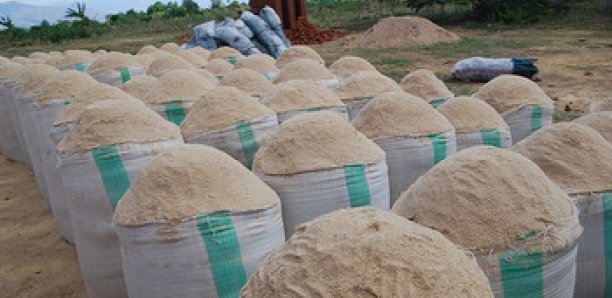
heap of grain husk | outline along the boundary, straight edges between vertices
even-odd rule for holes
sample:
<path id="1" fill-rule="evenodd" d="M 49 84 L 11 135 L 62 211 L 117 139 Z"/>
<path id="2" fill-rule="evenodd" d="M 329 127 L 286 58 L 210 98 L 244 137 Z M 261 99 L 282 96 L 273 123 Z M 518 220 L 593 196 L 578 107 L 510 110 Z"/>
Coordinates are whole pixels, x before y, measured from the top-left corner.
<path id="1" fill-rule="evenodd" d="M 143 99 L 146 103 L 153 104 L 159 104 L 178 99 L 185 101 L 195 101 L 210 90 L 216 86 L 205 78 L 189 70 L 177 69 L 179 70 L 173 70 L 166 73 L 158 79 L 157 84 L 154 85 Z"/>
<path id="2" fill-rule="evenodd" d="M 331 91 L 317 83 L 312 81 L 298 80 L 292 80 L 274 86 L 264 97 L 262 103 L 274 110 L 277 114 L 295 110 L 305 110 L 319 108 L 341 107 L 345 106 L 336 95 Z"/>
<path id="3" fill-rule="evenodd" d="M 16 76 L 14 80 L 16 84 L 21 84 L 19 91 L 20 94 L 24 94 L 31 93 L 41 87 L 50 79 L 59 73 L 57 69 L 51 66 L 44 64 L 34 64 L 26 67 L 25 71 Z"/>
<path id="4" fill-rule="evenodd" d="M 57 51 L 50 51 L 49 54 L 50 56 L 55 58 L 59 58 L 63 57 L 63 54 L 61 52 Z"/>
<path id="5" fill-rule="evenodd" d="M 385 159 L 385 153 L 373 142 L 353 128 L 345 119 L 335 113 L 329 112 L 315 112 L 296 116 L 283 123 L 278 131 L 269 137 L 267 141 L 260 147 L 255 156 L 254 167 L 265 174 L 270 175 L 289 175 L 304 172 L 339 168 L 347 164 L 360 163 L 373 164 Z"/>
<path id="6" fill-rule="evenodd" d="M 193 65 L 181 58 L 175 55 L 165 54 L 156 55 L 154 59 L 146 70 L 146 74 L 151 76 L 160 77 L 166 73 L 172 70 L 183 69 L 196 69 Z"/>
<path id="7" fill-rule="evenodd" d="M 383 138 L 389 138 L 401 136 L 426 136 L 439 133 L 451 132 L 455 129 L 444 116 L 432 108 L 421 99 L 412 95 L 401 92 L 388 92 L 380 95 L 371 100 L 360 112 L 352 122 L 354 127 L 369 138 L 375 140 Z"/>
<path id="8" fill-rule="evenodd" d="M 194 219 L 200 213 L 224 210 L 259 210 L 280 202 L 278 196 L 259 179 L 239 163 L 220 151 L 208 146 L 198 145 L 181 145 L 163 151 L 144 168 L 136 180 L 118 204 L 115 213 L 115 221 L 119 224 L 125 226 L 140 226 L 153 223 L 164 223 L 177 224 L 186 220 Z"/>
<path id="9" fill-rule="evenodd" d="M 349 101 L 352 99 L 357 99 L 361 98 L 372 97 L 382 93 L 394 91 L 401 91 L 401 89 L 397 83 L 392 79 L 383 75 L 376 71 L 361 71 L 349 77 L 341 83 L 337 90 L 337 95 L 344 101 Z"/>
<path id="10" fill-rule="evenodd" d="M 65 109 L 61 115 L 55 120 L 54 125 L 58 126 L 62 124 L 75 122 L 81 113 L 85 110 L 87 106 L 96 102 L 113 99 L 114 100 L 122 100 L 129 101 L 127 100 L 139 101 L 123 91 L 122 90 L 112 86 L 100 83 L 89 84 L 86 88 L 81 89 L 76 95 L 69 105 Z"/>
<path id="11" fill-rule="evenodd" d="M 87 151 L 100 146 L 114 144 L 139 143 L 146 143 L 175 138 L 180 138 L 180 131 L 178 127 L 166 121 L 141 102 L 136 100 L 106 100 L 89 105 L 78 118 L 73 127 L 58 145 L 58 152 L 68 154 Z"/>
<path id="12" fill-rule="evenodd" d="M 317 63 L 324 65 L 325 63 L 321 57 L 316 51 L 309 47 L 304 45 L 296 45 L 287 49 L 281 54 L 276 63 L 277 68 L 282 68 L 294 61 L 301 59 L 309 59 L 314 61 Z"/>
<path id="13" fill-rule="evenodd" d="M 203 67 L 207 64 L 207 60 L 204 59 L 194 53 L 193 53 L 189 51 L 181 50 L 173 54 L 175 54 L 191 64 L 197 68 L 199 68 Z"/>
<path id="14" fill-rule="evenodd" d="M 265 54 L 257 53 L 259 54 L 254 54 L 241 59 L 237 61 L 236 68 L 238 69 L 245 68 L 264 73 L 271 73 L 278 72 L 278 69 L 275 64 L 276 61 L 270 56 Z"/>
<path id="15" fill-rule="evenodd" d="M 311 80 L 316 81 L 331 80 L 336 77 L 322 64 L 314 60 L 310 59 L 305 59 L 301 58 L 293 61 L 287 64 L 283 67 L 278 75 L 274 80 L 274 84 L 294 80 Z"/>
<path id="16" fill-rule="evenodd" d="M 234 69 L 234 65 L 233 65 L 224 59 L 213 59 L 208 62 L 208 63 L 204 69 L 210 72 L 216 76 L 220 76 L 221 77 L 230 72 Z"/>
<path id="17" fill-rule="evenodd" d="M 418 69 L 406 75 L 402 80 L 400 84 L 401 88 L 406 92 L 417 96 L 429 102 L 433 101 L 434 99 L 447 98 L 453 97 L 453 94 L 441 80 L 437 78 L 435 74 L 431 71 L 426 69 Z"/>
<path id="18" fill-rule="evenodd" d="M 188 51 L 197 55 L 201 58 L 207 61 L 212 53 L 209 51 L 199 46 L 197 46 L 187 50 Z"/>
<path id="19" fill-rule="evenodd" d="M 605 111 L 587 115 L 586 115 L 574 120 L 574 122 L 584 125 L 588 126 L 593 129 L 603 136 L 608 142 L 612 143 L 612 111 Z"/>
<path id="20" fill-rule="evenodd" d="M 38 61 L 24 57 L 18 56 L 16 56 L 10 59 L 12 60 L 10 61 L 24 65 L 26 65 L 34 63 L 39 63 Z"/>
<path id="21" fill-rule="evenodd" d="M 442 42 L 455 42 L 460 40 L 460 37 L 440 27 L 427 19 L 419 17 L 389 17 L 379 21 L 379 22 L 363 34 L 357 38 L 351 46 L 355 47 L 376 48 L 403 48 L 418 45 L 427 45 Z"/>
<path id="22" fill-rule="evenodd" d="M 271 81 L 266 78 L 262 73 L 249 69 L 236 69 L 224 75 L 224 76 L 219 85 L 226 86 L 232 86 L 244 91 L 253 96 L 261 97 L 271 89 L 273 85 Z"/>
<path id="23" fill-rule="evenodd" d="M 483 100 L 493 107 L 500 114 L 519 108 L 523 106 L 532 104 L 547 105 L 553 105 L 552 99 L 535 83 L 530 80 L 520 76 L 512 75 L 501 75 L 490 81 L 481 88 L 474 96 Z"/>
<path id="24" fill-rule="evenodd" d="M 0 79 L 5 80 L 12 81 L 16 76 L 22 72 L 26 71 L 26 66 L 23 65 L 15 62 L 7 62 L 0 67 Z"/>
<path id="25" fill-rule="evenodd" d="M 109 54 L 109 52 L 103 49 L 100 49 L 93 52 L 93 55 L 97 57 L 104 56 L 108 54 Z M 111 53 L 113 53 L 112 50 Z"/>
<path id="26" fill-rule="evenodd" d="M 234 87 L 224 87 L 220 86 L 213 89 L 196 102 L 182 124 L 181 125 L 181 132 L 186 140 L 205 132 L 223 129 L 231 125 L 235 125 L 238 121 L 249 120 L 269 115 L 273 115 L 274 111 L 259 103 L 251 99 L 248 94 Z"/>
<path id="27" fill-rule="evenodd" d="M 174 54 L 175 54 L 180 51 L 181 51 L 180 47 L 175 43 L 167 43 L 163 45 L 158 49 Z"/>
<path id="28" fill-rule="evenodd" d="M 29 53 L 28 58 L 33 59 L 47 60 L 48 59 L 52 57 L 47 53 L 41 52 L 36 51 L 38 52 Z"/>
<path id="29" fill-rule="evenodd" d="M 598 192 L 612 190 L 612 145 L 592 128 L 576 123 L 558 123 L 542 129 L 521 141 L 513 147 L 514 151 L 522 154 L 537 164 L 549 178 L 568 193 Z"/>
<path id="30" fill-rule="evenodd" d="M 475 98 L 462 96 L 450 100 L 441 105 L 438 110 L 452 125 L 455 129 L 457 133 L 466 133 L 478 131 L 485 129 L 491 129 L 500 128 L 505 130 L 509 130 L 509 127 L 503 119 L 491 106 L 484 102 Z"/>
<path id="31" fill-rule="evenodd" d="M 158 50 L 155 46 L 151 45 L 144 45 L 137 53 L 137 55 L 153 54 L 154 53 L 158 51 Z"/>
<path id="32" fill-rule="evenodd" d="M 591 106 L 591 112 L 594 113 L 605 111 L 612 111 L 612 97 L 611 99 L 607 99 L 593 103 Z"/>
<path id="33" fill-rule="evenodd" d="M 122 86 L 122 90 L 134 97 L 140 99 L 144 99 L 146 95 L 153 87 L 157 83 L 158 79 L 152 76 L 146 75 L 141 75 L 128 81 Z"/>
<path id="34" fill-rule="evenodd" d="M 73 51 L 66 51 L 63 57 L 58 61 L 57 66 L 60 70 L 68 68 L 75 68 L 75 65 L 81 64 L 86 65 L 94 61 L 95 57 L 91 53 L 86 51 L 75 50 Z"/>
<path id="35" fill-rule="evenodd" d="M 285 245 L 270 254 L 253 275 L 242 291 L 241 297 L 254 297 L 291 296 L 297 293 L 305 297 L 317 296 L 323 294 L 332 297 L 402 297 L 458 297 L 462 296 L 477 297 L 493 297 L 486 277 L 476 264 L 451 242 L 435 231 L 409 221 L 393 214 L 370 208 L 357 208 L 340 210 L 320 217 L 297 228 L 296 232 Z"/>
<path id="36" fill-rule="evenodd" d="M 223 46 L 212 52 L 210 56 L 209 55 L 209 60 L 220 59 L 230 59 L 242 57 L 241 53 L 235 49 L 227 46 Z"/>
<path id="37" fill-rule="evenodd" d="M 359 57 L 349 56 L 343 56 L 334 62 L 329 68 L 330 71 L 337 76 L 342 78 L 346 78 L 358 72 L 363 71 L 377 71 L 375 67 L 365 59 Z"/>
<path id="38" fill-rule="evenodd" d="M 113 71 L 118 69 L 122 67 L 140 67 L 141 65 L 132 55 L 123 53 L 115 52 L 111 52 L 111 53 L 101 56 L 93 61 L 87 68 L 87 73 L 92 74 L 108 71 Z"/>
<path id="39" fill-rule="evenodd" d="M 145 69 L 149 67 L 155 58 L 152 55 L 148 54 L 141 54 L 133 56 L 133 59 L 141 66 L 145 68 Z"/>
<path id="40" fill-rule="evenodd" d="M 422 225 L 439 231 L 453 242 L 473 252 L 478 256 L 483 256 L 521 249 L 528 251 L 552 252 L 572 244 L 581 233 L 582 229 L 578 223 L 573 205 L 568 196 L 546 176 L 538 166 L 519 154 L 507 150 L 489 147 L 474 147 L 458 153 L 446 159 L 417 180 L 399 199 L 392 208 L 393 212 Z"/>
<path id="41" fill-rule="evenodd" d="M 5 57 L 0 56 L 0 65 L 5 64 L 11 61 Z"/>
<path id="42" fill-rule="evenodd" d="M 79 93 L 92 87 L 99 84 L 95 80 L 85 73 L 77 71 L 63 71 L 58 73 L 57 73 L 41 87 L 36 92 L 36 98 L 38 103 L 43 104 L 51 100 L 66 100 L 70 101 L 76 98 Z"/>
<path id="43" fill-rule="evenodd" d="M 215 85 L 219 83 L 219 79 L 213 74 L 209 71 L 204 69 L 195 69 L 194 72 L 200 75 L 208 80 Z"/>

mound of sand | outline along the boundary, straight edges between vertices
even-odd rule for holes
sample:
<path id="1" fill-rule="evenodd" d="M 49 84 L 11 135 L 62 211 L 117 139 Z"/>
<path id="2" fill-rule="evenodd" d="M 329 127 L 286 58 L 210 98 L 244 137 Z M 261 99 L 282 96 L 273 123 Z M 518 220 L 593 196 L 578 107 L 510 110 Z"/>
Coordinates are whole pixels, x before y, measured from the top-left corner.
<path id="1" fill-rule="evenodd" d="M 141 55 L 150 54 L 157 52 L 158 50 L 155 46 L 151 45 L 144 45 L 137 53 L 137 55 Z"/>
<path id="2" fill-rule="evenodd" d="M 185 139 L 189 139 L 197 135 L 205 132 L 223 129 L 235 124 L 239 121 L 245 121 L 250 120 L 268 115 L 273 115 L 274 111 L 259 103 L 251 99 L 248 94 L 234 87 L 216 87 L 205 95 L 195 103 L 187 116 L 181 126 L 181 131 Z"/>
<path id="3" fill-rule="evenodd" d="M 127 67 L 131 66 L 136 67 L 142 65 L 132 55 L 128 54 L 115 52 L 111 52 L 111 53 L 101 56 L 95 60 L 89 65 L 87 69 L 87 73 L 92 74 L 98 73 L 100 72 L 117 70 L 122 67 Z"/>
<path id="4" fill-rule="evenodd" d="M 392 79 L 383 75 L 376 71 L 361 71 L 351 76 L 342 82 L 336 91 L 337 95 L 343 100 L 348 100 L 367 97 L 372 97 L 386 92 L 401 91 L 401 89 L 397 83 Z"/>
<path id="5" fill-rule="evenodd" d="M 453 131 L 453 127 L 445 117 L 435 110 L 421 99 L 412 95 L 401 92 L 389 92 L 380 95 L 371 100 L 356 116 L 352 123 L 355 128 L 371 139 L 377 139 L 401 136 L 426 136 L 433 134 Z"/>
<path id="6" fill-rule="evenodd" d="M 457 153 L 444 160 L 418 179 L 410 188 L 401 195 L 392 208 L 393 212 L 422 225 L 439 231 L 451 241 L 480 255 L 496 254 L 521 248 L 531 251 L 545 252 L 562 248 L 571 243 L 580 235 L 582 230 L 579 224 L 568 220 L 576 215 L 573 204 L 567 195 L 547 177 L 538 166 L 519 154 L 507 150 L 482 146 L 478 146 Z M 536 233 L 532 240 L 518 243 L 517 239 Z"/>
<path id="7" fill-rule="evenodd" d="M 249 69 L 260 72 L 274 72 L 279 71 L 275 64 L 276 60 L 270 56 L 265 54 L 257 53 L 259 54 L 254 54 L 241 59 L 237 61 L 236 68 L 239 69 L 244 68 Z"/>
<path id="8" fill-rule="evenodd" d="M 61 115 L 55 120 L 54 125 L 58 126 L 62 124 L 75 122 L 81 113 L 85 110 L 87 106 L 95 102 L 113 99 L 114 100 L 128 100 L 139 101 L 120 89 L 109 85 L 95 82 L 97 83 L 87 86 L 89 87 L 83 89 L 65 109 Z"/>
<path id="9" fill-rule="evenodd" d="M 93 78 L 83 72 L 75 71 L 63 71 L 58 73 L 57 73 L 39 89 L 36 94 L 37 100 L 38 103 L 43 104 L 53 100 L 74 100 L 80 92 L 98 84 Z"/>
<path id="10" fill-rule="evenodd" d="M 136 100 L 106 100 L 89 105 L 80 116 L 72 128 L 58 145 L 57 150 L 63 154 L 70 154 L 78 152 L 84 152 L 104 145 L 134 143 L 146 143 L 177 138 L 181 138 L 179 127 L 165 120 L 141 102 Z"/>
<path id="11" fill-rule="evenodd" d="M 587 126 L 595 130 L 605 138 L 608 142 L 612 143 L 612 111 L 605 111 L 587 115 L 586 115 L 572 121 Z"/>
<path id="12" fill-rule="evenodd" d="M 530 80 L 520 76 L 512 75 L 501 75 L 490 81 L 486 84 L 482 86 L 474 96 L 486 102 L 494 108 L 500 114 L 519 108 L 523 106 L 532 104 L 547 105 L 553 105 L 552 99 L 535 83 Z"/>
<path id="13" fill-rule="evenodd" d="M 522 154 L 537 164 L 549 178 L 568 193 L 576 193 L 596 191 L 612 191 L 612 145 L 592 128 L 576 123 L 557 123 L 537 131 L 514 146 L 513 150 Z"/>
<path id="14" fill-rule="evenodd" d="M 365 59 L 359 57 L 349 56 L 345 56 L 340 58 L 331 65 L 329 69 L 335 75 L 342 78 L 346 78 L 358 72 L 363 71 L 377 71 L 375 67 Z"/>
<path id="15" fill-rule="evenodd" d="M 274 110 L 277 113 L 282 113 L 294 110 L 305 110 L 313 108 L 319 108 L 340 107 L 345 105 L 333 92 L 317 83 L 312 81 L 298 80 L 294 80 L 276 85 L 263 98 L 262 103 Z"/>
<path id="16" fill-rule="evenodd" d="M 368 164 L 373 164 L 384 159 L 385 154 L 380 147 L 356 130 L 344 119 L 336 113 L 330 112 L 315 112 L 298 115 L 284 122 L 277 131 L 270 136 L 257 152 L 254 159 L 254 169 L 268 175 L 289 175 L 304 172 L 339 168 L 347 164 L 359 163 Z"/>
<path id="17" fill-rule="evenodd" d="M 289 63 L 283 67 L 278 75 L 274 80 L 275 84 L 292 80 L 311 80 L 316 81 L 333 79 L 334 75 L 323 65 L 314 60 L 310 59 L 298 59 Z"/>
<path id="18" fill-rule="evenodd" d="M 248 93 L 253 96 L 262 96 L 270 90 L 273 86 L 272 82 L 267 79 L 262 73 L 249 69 L 236 69 L 230 72 L 224 76 L 219 85 L 226 86 L 230 86 L 235 87 L 239 89 Z"/>
<path id="19" fill-rule="evenodd" d="M 299 59 L 309 59 L 314 61 L 320 64 L 324 65 L 325 63 L 321 56 L 313 49 L 307 46 L 303 45 L 296 45 L 287 49 L 281 54 L 276 63 L 277 68 L 282 68 L 288 64 Z"/>
<path id="20" fill-rule="evenodd" d="M 175 55 L 167 54 L 159 54 L 154 56 L 154 59 L 146 70 L 146 74 L 151 76 L 160 77 L 166 73 L 172 70 L 183 69 L 196 69 L 193 65 L 181 58 Z"/>
<path id="21" fill-rule="evenodd" d="M 420 17 L 389 17 L 381 20 L 371 28 L 356 39 L 352 46 L 354 47 L 377 48 L 399 48 L 420 45 L 427 45 L 442 42 L 455 42 L 460 40 L 460 37 L 448 31 L 428 20 Z"/>
<path id="22" fill-rule="evenodd" d="M 402 80 L 400 84 L 401 88 L 406 92 L 419 97 L 429 102 L 437 98 L 446 98 L 453 97 L 453 94 L 441 80 L 437 78 L 435 74 L 431 71 L 426 69 L 418 69 L 406 75 Z"/>
<path id="23" fill-rule="evenodd" d="M 209 60 L 220 59 L 221 59 L 233 57 L 239 58 L 237 57 L 242 57 L 242 54 L 240 52 L 233 48 L 225 46 L 223 46 L 212 52 L 210 56 L 209 55 Z"/>
<path id="24" fill-rule="evenodd" d="M 152 76 L 146 75 L 142 75 L 134 78 L 122 85 L 122 90 L 134 97 L 139 99 L 143 99 L 146 95 L 152 88 L 157 83 L 158 79 Z"/>
<path id="25" fill-rule="evenodd" d="M 209 71 L 210 72 L 216 76 L 223 76 L 228 73 L 232 71 L 234 69 L 234 65 L 233 65 L 224 59 L 214 59 L 210 60 L 208 64 L 206 65 L 205 70 Z"/>
<path id="26" fill-rule="evenodd" d="M 304 297 L 315 297 L 323 293 L 330 297 L 459 297 L 493 297 L 486 277 L 477 265 L 461 250 L 437 232 L 419 225 L 393 214 L 369 208 L 357 208 L 337 211 L 320 217 L 299 227 L 286 244 L 271 253 L 258 268 L 242 291 L 241 297 L 289 297 L 299 293 Z"/>
<path id="27" fill-rule="evenodd" d="M 468 133 L 480 131 L 486 129 L 502 128 L 509 131 L 509 127 L 500 115 L 489 105 L 482 101 L 472 97 L 458 97 L 450 100 L 441 105 L 437 110 L 439 112 L 453 125 L 457 133 Z"/>
<path id="28" fill-rule="evenodd" d="M 158 79 L 157 84 L 154 85 L 143 99 L 146 103 L 155 104 L 159 104 L 178 99 L 185 101 L 195 101 L 210 90 L 216 86 L 205 78 L 189 70 L 177 69 L 179 70 L 173 70 L 166 73 Z"/>
<path id="29" fill-rule="evenodd" d="M 279 199 L 275 192 L 241 164 L 226 154 L 212 147 L 201 145 L 181 145 L 163 151 L 152 160 L 142 171 L 117 206 L 115 214 L 115 219 L 118 224 L 126 226 L 137 226 L 152 223 L 167 223 L 176 224 L 182 221 L 194 219 L 199 213 L 226 210 L 260 210 L 279 203 Z"/>

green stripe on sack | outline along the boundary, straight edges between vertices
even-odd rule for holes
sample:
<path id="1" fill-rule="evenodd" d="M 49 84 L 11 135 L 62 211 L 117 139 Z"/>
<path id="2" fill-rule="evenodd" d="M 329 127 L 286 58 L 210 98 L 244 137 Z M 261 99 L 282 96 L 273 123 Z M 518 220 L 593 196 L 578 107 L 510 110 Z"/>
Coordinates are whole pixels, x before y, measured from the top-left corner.
<path id="1" fill-rule="evenodd" d="M 114 144 L 109 146 L 99 147 L 92 150 L 92 155 L 101 177 L 107 195 L 110 201 L 113 211 L 116 205 L 130 186 L 130 181 L 127 172 L 121 159 L 117 148 Z"/>
<path id="2" fill-rule="evenodd" d="M 515 252 L 510 252 L 499 255 L 500 272 L 502 276 L 503 292 L 505 298 L 519 298 L 542 297 L 543 293 L 543 273 L 542 266 L 543 264 L 541 252 L 528 253 L 524 250 L 520 250 Z"/>
<path id="3" fill-rule="evenodd" d="M 228 56 L 230 57 L 226 57 L 226 59 L 230 64 L 235 65 L 236 65 L 237 61 L 237 57 L 233 56 Z"/>
<path id="4" fill-rule="evenodd" d="M 179 125 L 184 121 L 185 117 L 185 113 L 183 108 L 179 106 L 171 105 L 167 105 L 169 106 L 166 106 L 164 111 L 169 121 L 177 125 Z"/>
<path id="5" fill-rule="evenodd" d="M 85 64 L 81 63 L 79 63 L 74 65 L 75 70 L 82 72 L 85 72 Z"/>
<path id="6" fill-rule="evenodd" d="M 119 70 L 122 82 L 123 83 L 125 83 L 131 79 L 131 76 L 128 68 L 126 67 L 121 67 Z"/>
<path id="7" fill-rule="evenodd" d="M 605 297 L 612 297 L 612 193 L 604 193 L 602 199 L 604 218 L 603 229 L 605 265 Z"/>
<path id="8" fill-rule="evenodd" d="M 321 111 L 321 108 L 319 107 L 314 107 L 316 108 L 311 108 L 307 109 L 307 112 L 314 112 Z"/>
<path id="9" fill-rule="evenodd" d="M 345 177 L 345 181 L 348 192 L 350 203 L 350 207 L 355 207 L 366 206 L 370 205 L 370 193 L 368 184 L 367 179 L 365 173 L 365 164 L 349 164 L 344 166 Z"/>
<path id="10" fill-rule="evenodd" d="M 272 79 L 269 74 L 268 72 L 262 72 L 263 75 L 267 80 L 271 81 Z"/>
<path id="11" fill-rule="evenodd" d="M 501 148 L 501 134 L 499 130 L 500 129 L 494 128 L 496 129 L 485 129 L 481 130 L 481 134 L 482 144 L 496 147 Z"/>
<path id="12" fill-rule="evenodd" d="M 445 135 L 443 134 L 432 134 L 428 136 L 430 137 L 429 138 L 432 143 L 434 154 L 434 164 L 438 163 L 446 158 L 446 149 L 447 139 Z"/>
<path id="13" fill-rule="evenodd" d="M 534 132 L 542 128 L 542 123 L 543 109 L 542 107 L 537 105 L 533 105 L 532 108 L 531 118 L 532 126 L 532 132 Z"/>
<path id="14" fill-rule="evenodd" d="M 241 121 L 236 124 L 236 131 L 238 135 L 241 144 L 242 150 L 246 160 L 247 168 L 251 169 L 252 167 L 254 156 L 258 149 L 258 145 L 255 139 L 253 130 L 249 122 Z"/>
<path id="15" fill-rule="evenodd" d="M 238 297 L 241 289 L 247 282 L 246 274 L 241 257 L 241 253 L 239 244 L 235 230 L 230 216 L 229 211 L 215 211 L 201 214 L 197 216 L 197 226 L 201 237 L 206 247 L 212 274 L 215 284 L 218 297 Z"/>
<path id="16" fill-rule="evenodd" d="M 429 103 L 434 109 L 436 109 L 441 105 L 448 100 L 448 98 L 442 97 L 438 98 L 436 98 L 431 100 Z"/>

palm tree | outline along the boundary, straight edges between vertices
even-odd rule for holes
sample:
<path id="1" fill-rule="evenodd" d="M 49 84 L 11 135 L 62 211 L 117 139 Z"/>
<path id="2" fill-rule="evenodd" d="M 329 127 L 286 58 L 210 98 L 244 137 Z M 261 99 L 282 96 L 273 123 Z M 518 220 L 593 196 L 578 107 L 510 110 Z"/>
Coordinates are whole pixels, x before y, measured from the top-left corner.
<path id="1" fill-rule="evenodd" d="M 86 9 L 86 5 L 83 1 L 83 3 L 76 2 L 76 10 L 72 8 L 67 8 L 65 17 L 70 18 L 75 18 L 79 19 L 79 23 L 83 26 L 89 26 L 90 22 L 90 20 L 86 15 L 85 13 Z"/>

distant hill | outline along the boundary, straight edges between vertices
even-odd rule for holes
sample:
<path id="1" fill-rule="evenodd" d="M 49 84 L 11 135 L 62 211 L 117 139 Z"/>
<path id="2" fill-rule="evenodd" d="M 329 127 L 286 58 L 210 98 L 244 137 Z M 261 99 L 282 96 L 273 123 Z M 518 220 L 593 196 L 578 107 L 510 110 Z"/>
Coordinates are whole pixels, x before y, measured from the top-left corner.
<path id="1" fill-rule="evenodd" d="M 41 21 L 46 20 L 53 24 L 60 20 L 64 20 L 65 10 L 71 6 L 42 6 L 23 4 L 16 1 L 10 1 L 8 2 L 0 3 L 0 17 L 9 16 L 12 20 L 16 27 L 27 28 L 31 27 L 33 25 L 39 25 Z M 105 20 L 105 13 L 93 10 L 88 7 L 86 9 L 87 15 L 92 19 L 103 21 Z"/>

